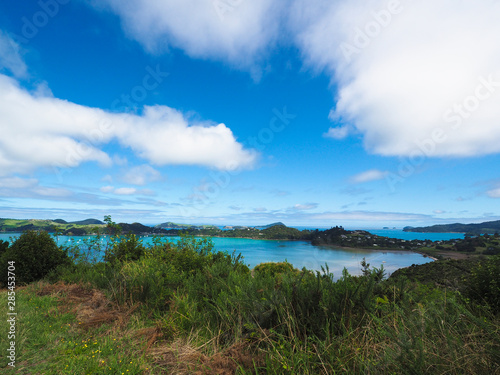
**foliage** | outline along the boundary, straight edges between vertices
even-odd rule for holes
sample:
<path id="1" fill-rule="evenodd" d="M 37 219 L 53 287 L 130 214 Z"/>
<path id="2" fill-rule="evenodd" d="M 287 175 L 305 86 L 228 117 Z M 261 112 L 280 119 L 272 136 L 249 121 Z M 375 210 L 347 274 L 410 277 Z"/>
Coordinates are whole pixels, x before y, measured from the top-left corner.
<path id="1" fill-rule="evenodd" d="M 218 355 L 243 342 L 257 354 L 251 365 L 238 361 L 239 370 L 231 373 L 304 374 L 358 373 L 394 373 L 411 374 L 444 373 L 456 374 L 495 373 L 500 367 L 500 314 L 495 315 L 498 309 L 500 257 L 463 262 L 440 261 L 398 272 L 386 281 L 384 268 L 373 268 L 363 259 L 361 276 L 352 276 L 346 271 L 334 276 L 326 265 L 321 271 L 299 270 L 287 262 L 260 264 L 250 271 L 239 255 L 217 252 L 209 238 L 198 239 L 184 234 L 176 243 L 156 238 L 151 245 L 145 246 L 134 236 L 122 236 L 115 230 L 104 245 L 105 257 L 98 261 L 79 261 L 58 275 L 66 282 L 86 284 L 104 291 L 120 311 L 135 311 L 135 321 L 152 321 L 155 336 L 147 340 L 152 352 L 163 353 L 157 364 L 157 373 L 198 373 L 194 369 L 208 361 L 189 362 Z M 166 363 L 165 357 L 176 358 L 170 349 L 193 337 L 197 339 L 189 349 L 190 356 L 179 356 L 178 362 L 188 362 L 185 372 L 180 372 Z M 117 229 L 111 218 L 107 218 L 108 229 Z M 91 244 L 91 249 L 103 251 L 99 242 Z M 107 362 L 116 355 L 110 352 L 101 359 Z M 333 232 L 343 233 L 343 228 L 335 228 Z M 238 357 L 234 355 L 227 361 L 234 362 Z M 73 365 L 60 358 L 61 363 Z"/>
<path id="2" fill-rule="evenodd" d="M 145 248 L 135 235 L 132 234 L 120 239 L 115 239 L 116 242 L 113 242 L 109 249 L 105 253 L 104 261 L 110 264 L 115 265 L 116 263 L 139 260 L 143 255 L 145 251 Z"/>
<path id="3" fill-rule="evenodd" d="M 500 220 L 493 221 L 474 224 L 462 224 L 458 223 L 454 224 L 447 224 L 435 225 L 427 227 L 420 227 L 416 228 L 412 227 L 408 227 L 404 228 L 404 231 L 416 232 L 439 233 L 467 233 L 477 235 L 486 233 L 491 234 L 498 233 L 500 230 Z"/>
<path id="4" fill-rule="evenodd" d="M 46 232 L 26 231 L 0 256 L 0 263 L 3 269 L 1 281 L 5 286 L 7 283 L 7 275 L 6 271 L 8 262 L 15 262 L 16 273 L 16 284 L 25 284 L 42 279 L 58 267 L 71 264 L 70 259 L 65 251 L 58 247 L 53 238 Z"/>
<path id="5" fill-rule="evenodd" d="M 465 295 L 471 299 L 480 303 L 484 303 L 490 307 L 496 313 L 500 313 L 500 256 L 498 255 L 479 263 L 475 268 L 473 268 L 467 280 L 465 292 Z"/>
<path id="6" fill-rule="evenodd" d="M 7 241 L 0 240 L 0 256 L 5 252 L 6 252 L 9 246 L 9 242 Z"/>
<path id="7" fill-rule="evenodd" d="M 286 262 L 280 262 L 276 263 L 274 262 L 262 263 L 254 267 L 254 272 L 260 274 L 266 274 L 272 276 L 270 277 L 275 277 L 286 273 L 294 271 L 293 265 L 285 261 Z"/>

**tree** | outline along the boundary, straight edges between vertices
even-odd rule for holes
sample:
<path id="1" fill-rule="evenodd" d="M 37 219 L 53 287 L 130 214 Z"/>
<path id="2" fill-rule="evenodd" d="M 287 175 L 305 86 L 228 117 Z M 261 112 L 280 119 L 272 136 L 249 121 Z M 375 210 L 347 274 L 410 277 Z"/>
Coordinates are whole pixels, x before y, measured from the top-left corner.
<path id="1" fill-rule="evenodd" d="M 19 284 L 25 284 L 42 279 L 60 265 L 69 264 L 71 261 L 66 252 L 59 248 L 54 239 L 45 231 L 35 232 L 37 231 L 26 231 L 0 256 L 0 262 L 2 269 L 7 270 L 8 262 L 14 262 L 15 267 L 16 281 Z M 6 285 L 7 281 L 7 272 L 3 271 L 0 281 Z"/>

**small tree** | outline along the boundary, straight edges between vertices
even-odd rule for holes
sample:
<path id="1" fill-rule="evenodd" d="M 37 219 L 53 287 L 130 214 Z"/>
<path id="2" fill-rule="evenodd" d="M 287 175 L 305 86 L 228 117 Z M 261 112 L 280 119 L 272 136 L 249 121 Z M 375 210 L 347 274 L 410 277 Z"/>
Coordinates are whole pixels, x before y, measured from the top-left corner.
<path id="1" fill-rule="evenodd" d="M 3 270 L 1 280 L 5 286 L 7 282 L 7 266 L 8 262 L 15 262 L 16 283 L 21 284 L 25 284 L 42 279 L 48 274 L 56 268 L 61 265 L 70 263 L 70 259 L 64 250 L 58 247 L 55 241 L 47 232 L 43 231 L 38 232 L 34 231 L 26 231 L 0 256 L 0 263 Z"/>

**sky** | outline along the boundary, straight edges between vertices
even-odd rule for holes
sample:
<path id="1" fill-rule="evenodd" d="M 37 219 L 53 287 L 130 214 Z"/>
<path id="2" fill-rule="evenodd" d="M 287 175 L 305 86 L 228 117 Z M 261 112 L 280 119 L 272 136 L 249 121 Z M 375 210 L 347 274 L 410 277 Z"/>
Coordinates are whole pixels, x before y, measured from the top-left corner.
<path id="1" fill-rule="evenodd" d="M 500 220 L 500 2 L 494 0 L 432 1 L 388 0 L 36 0 L 0 2 L 0 217 L 78 220 L 111 215 L 115 222 L 154 224 L 165 222 L 226 225 L 261 225 L 279 221 L 289 226 L 367 228 L 416 226 L 458 222 L 467 223 Z"/>

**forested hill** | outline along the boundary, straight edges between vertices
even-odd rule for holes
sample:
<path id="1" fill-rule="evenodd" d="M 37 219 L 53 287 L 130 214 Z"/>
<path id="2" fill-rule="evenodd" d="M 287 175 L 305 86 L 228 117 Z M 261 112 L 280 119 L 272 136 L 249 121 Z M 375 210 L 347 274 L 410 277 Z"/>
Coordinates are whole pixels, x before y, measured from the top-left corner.
<path id="1" fill-rule="evenodd" d="M 500 233 L 500 220 L 496 221 L 485 222 L 477 224 L 465 224 L 457 223 L 451 224 L 437 225 L 425 227 L 407 227 L 402 230 L 409 232 L 436 233 L 456 233 L 483 234 L 489 234 Z"/>

